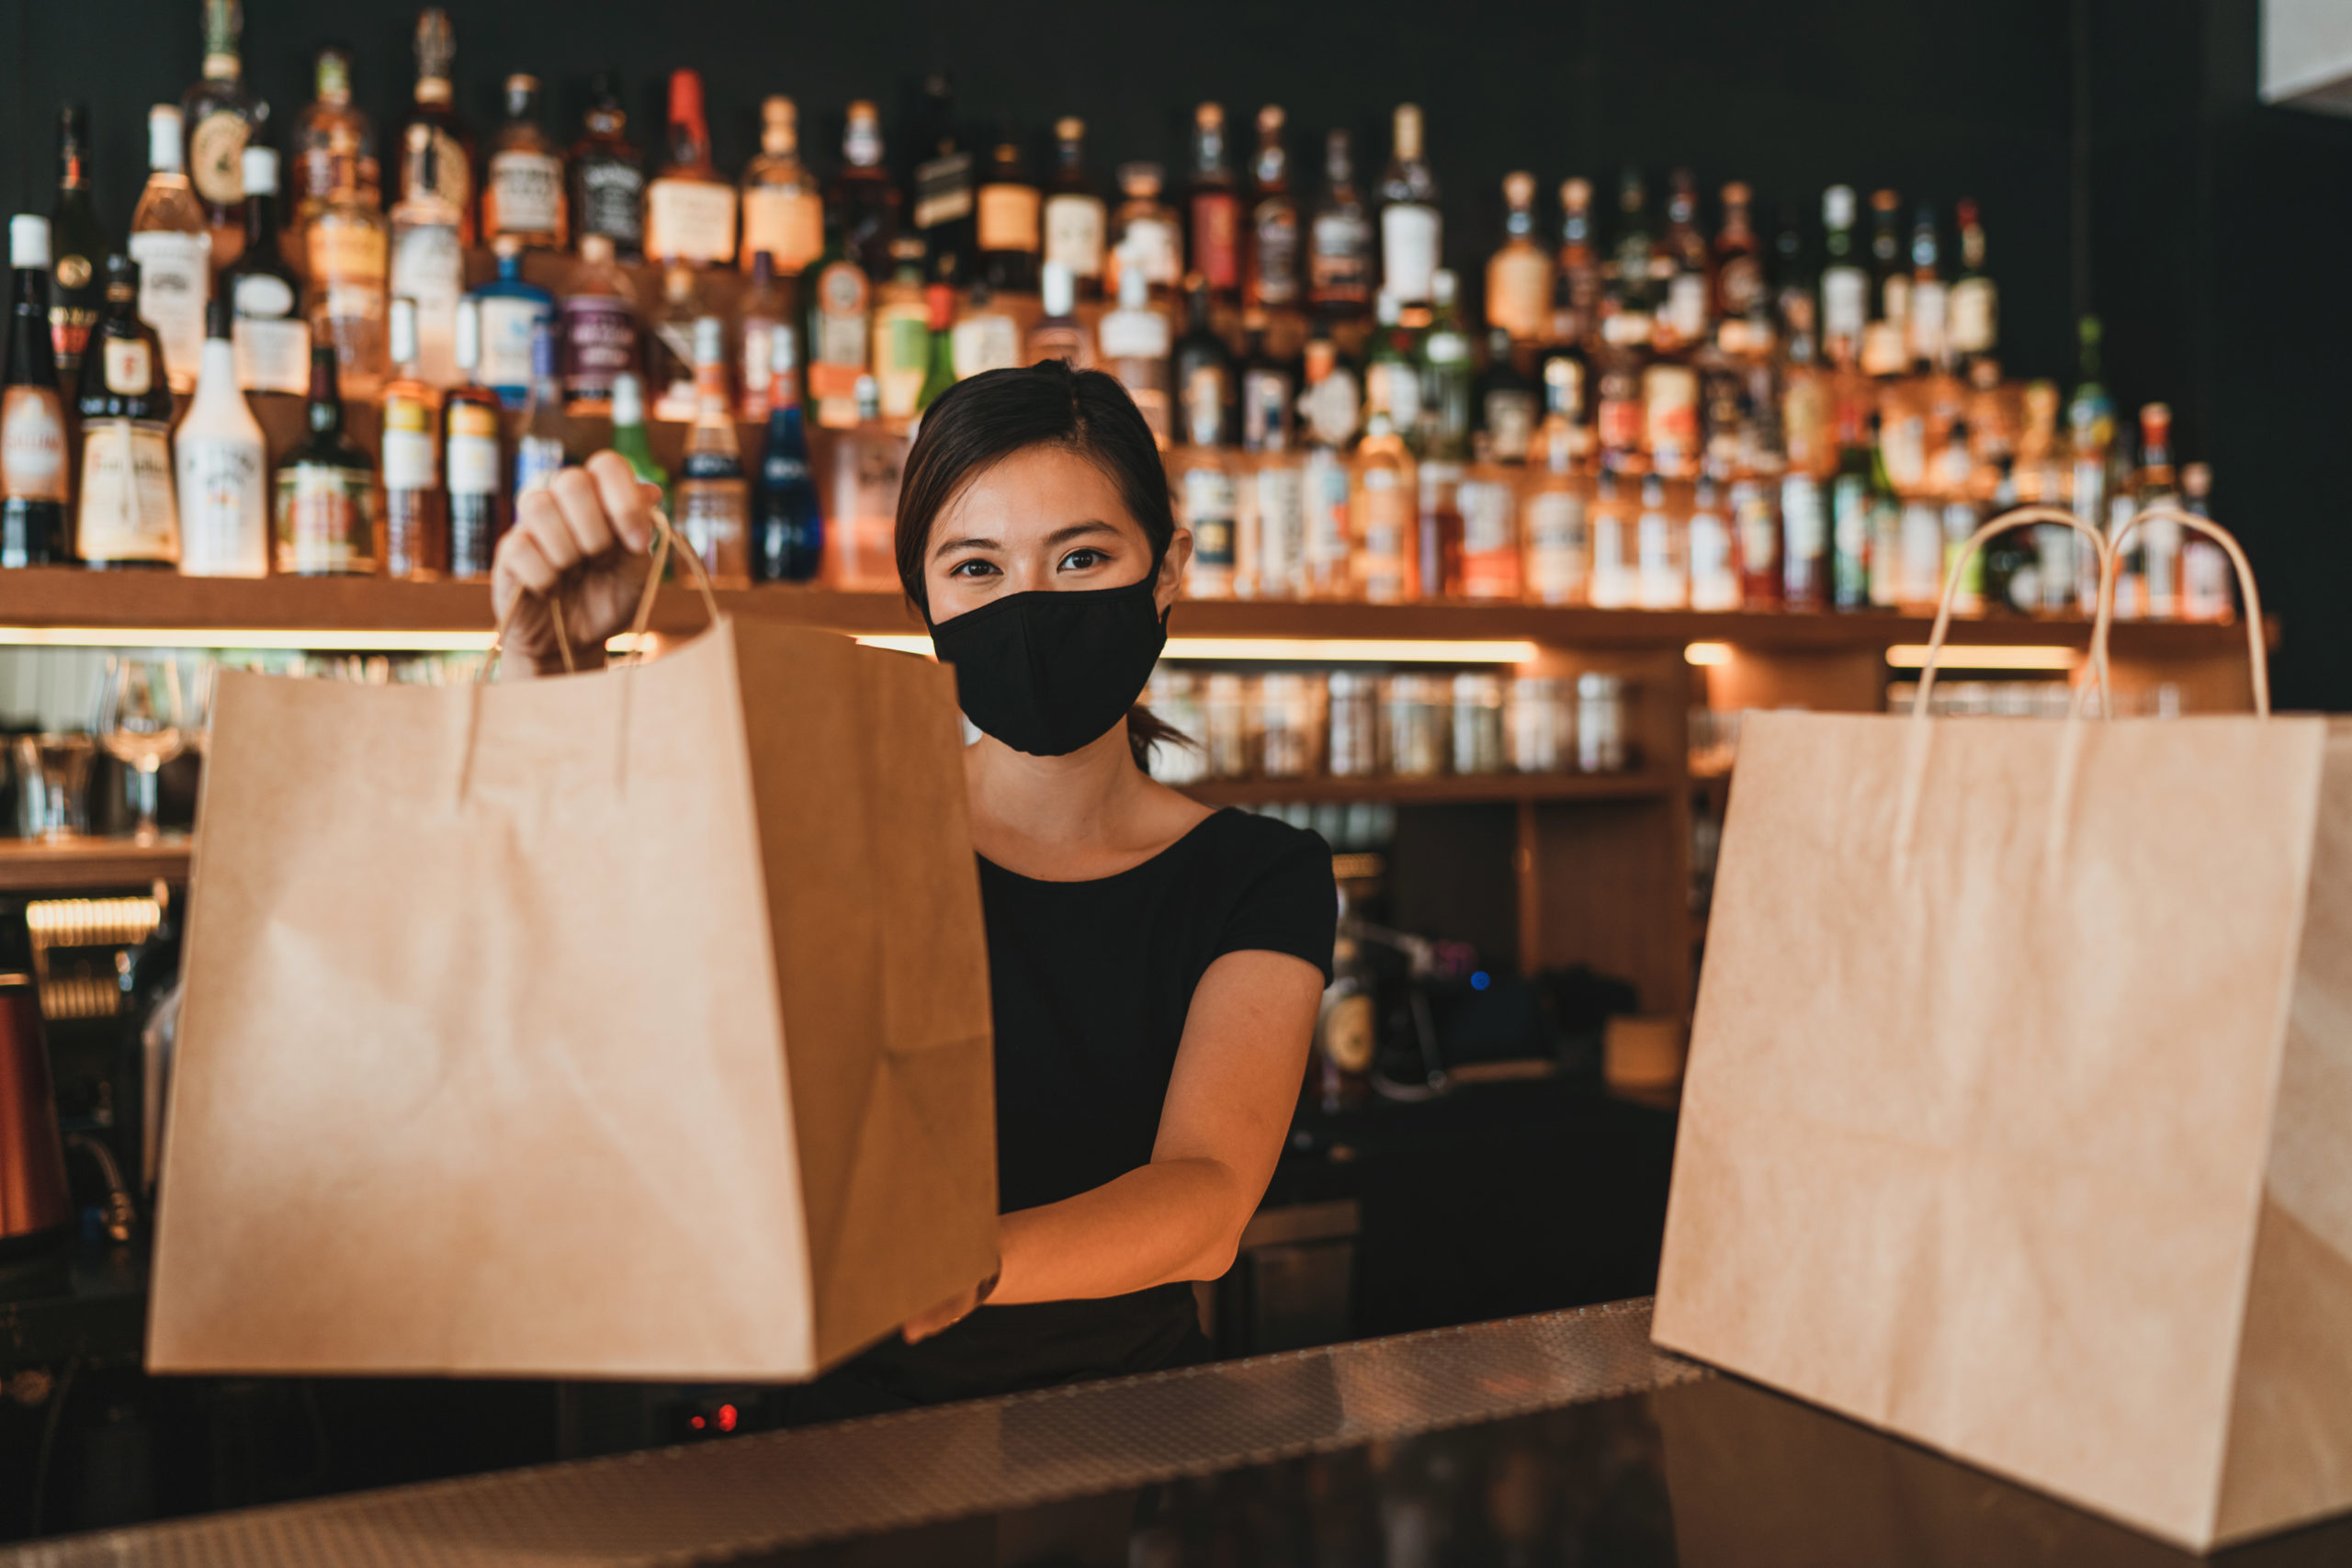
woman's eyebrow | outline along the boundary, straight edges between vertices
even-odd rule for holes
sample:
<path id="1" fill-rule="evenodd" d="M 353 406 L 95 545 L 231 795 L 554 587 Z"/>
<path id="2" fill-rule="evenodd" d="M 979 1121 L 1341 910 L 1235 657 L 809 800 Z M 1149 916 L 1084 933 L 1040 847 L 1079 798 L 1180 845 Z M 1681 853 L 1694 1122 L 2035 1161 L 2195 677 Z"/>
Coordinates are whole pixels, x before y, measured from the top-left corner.
<path id="1" fill-rule="evenodd" d="M 964 538 L 944 540 L 935 547 L 933 552 L 934 558 L 964 548 L 974 548 L 986 550 L 1001 549 L 1001 544 L 996 540 L 981 537 L 967 537 Z"/>
<path id="2" fill-rule="evenodd" d="M 1106 522 L 1099 520 L 1091 520 L 1069 525 L 1056 531 L 1048 536 L 1047 544 L 1057 547 L 1077 538 L 1098 533 L 1116 534 L 1117 530 Z"/>

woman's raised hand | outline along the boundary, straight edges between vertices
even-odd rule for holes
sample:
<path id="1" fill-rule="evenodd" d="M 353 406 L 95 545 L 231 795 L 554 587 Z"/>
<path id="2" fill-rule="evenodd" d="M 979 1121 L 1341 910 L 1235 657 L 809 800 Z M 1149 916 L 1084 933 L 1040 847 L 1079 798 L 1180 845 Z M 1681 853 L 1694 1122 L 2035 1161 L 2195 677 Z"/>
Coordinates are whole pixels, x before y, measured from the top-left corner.
<path id="1" fill-rule="evenodd" d="M 527 659 L 540 673 L 564 669 L 551 610 L 559 585 L 565 628 L 576 662 L 589 668 L 603 662 L 605 640 L 627 627 L 646 582 L 660 490 L 639 480 L 627 459 L 608 449 L 594 455 L 583 467 L 560 468 L 548 485 L 519 499 L 515 524 L 496 546 L 492 580 L 493 613 L 506 624 L 504 653 Z"/>

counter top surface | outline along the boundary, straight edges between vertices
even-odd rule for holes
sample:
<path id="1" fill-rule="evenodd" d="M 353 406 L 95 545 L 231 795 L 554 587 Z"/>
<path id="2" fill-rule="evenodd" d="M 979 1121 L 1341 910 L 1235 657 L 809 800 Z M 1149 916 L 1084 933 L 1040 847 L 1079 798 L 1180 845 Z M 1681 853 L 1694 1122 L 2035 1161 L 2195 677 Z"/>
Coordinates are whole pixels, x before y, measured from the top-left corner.
<path id="1" fill-rule="evenodd" d="M 1644 1300 L 850 1422 L 34 1543 L 0 1555 L 0 1564 L 399 1564 L 890 1563 L 1172 1568 L 1195 1562 L 1450 1568 L 1469 1564 L 2053 1564 L 2138 1568 L 2191 1561 L 2118 1526 L 1651 1348 Z M 2247 1548 L 2228 1561 L 2263 1568 L 2352 1561 L 2352 1522 Z"/>

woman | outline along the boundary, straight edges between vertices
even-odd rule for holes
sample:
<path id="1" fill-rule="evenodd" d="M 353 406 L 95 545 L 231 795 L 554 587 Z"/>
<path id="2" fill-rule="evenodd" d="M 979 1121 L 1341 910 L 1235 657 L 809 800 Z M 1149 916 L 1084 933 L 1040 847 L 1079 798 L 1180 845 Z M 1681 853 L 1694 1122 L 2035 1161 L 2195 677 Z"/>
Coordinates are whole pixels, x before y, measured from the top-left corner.
<path id="1" fill-rule="evenodd" d="M 1151 742 L 1172 734 L 1135 705 L 1160 651 L 1193 543 L 1173 517 L 1164 469 L 1145 420 L 1114 378 L 1052 360 L 959 383 L 929 409 L 904 472 L 895 542 L 901 581 L 957 675 L 962 706 L 982 736 L 964 755 L 988 938 L 995 1032 L 1001 1263 L 996 1278 L 908 1322 L 901 1335 L 795 1396 L 795 1419 L 846 1415 L 1180 1364 L 1205 1357 L 1189 1282 L 1222 1275 L 1271 1177 L 1288 1127 L 1332 950 L 1336 901 L 1329 849 L 1318 838 L 1262 817 L 1209 809 L 1151 780 L 1143 768 Z M 644 579 L 653 503 L 619 457 L 604 452 L 523 501 L 496 557 L 492 597 L 514 649 L 543 673 L 562 668 L 545 595 L 561 582 L 571 646 L 594 649 L 624 625 Z"/>

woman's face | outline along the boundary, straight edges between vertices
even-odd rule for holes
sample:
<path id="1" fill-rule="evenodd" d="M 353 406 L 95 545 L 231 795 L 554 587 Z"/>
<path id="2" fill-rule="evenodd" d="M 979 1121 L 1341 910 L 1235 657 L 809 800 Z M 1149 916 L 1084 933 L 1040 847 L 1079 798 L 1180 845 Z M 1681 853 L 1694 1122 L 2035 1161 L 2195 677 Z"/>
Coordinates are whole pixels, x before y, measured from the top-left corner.
<path id="1" fill-rule="evenodd" d="M 1060 446 L 1042 446 L 1018 451 L 978 474 L 938 513 L 932 526 L 923 573 L 933 621 L 944 622 L 1008 594 L 1038 590 L 1086 590 L 1121 587 L 1139 581 L 1151 569 L 1151 546 L 1109 477 L 1090 459 Z M 1191 549 L 1190 534 L 1179 529 L 1160 566 L 1155 598 L 1163 613 L 1174 603 Z"/>

